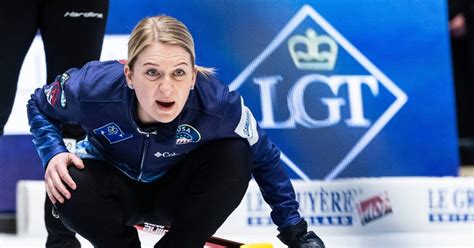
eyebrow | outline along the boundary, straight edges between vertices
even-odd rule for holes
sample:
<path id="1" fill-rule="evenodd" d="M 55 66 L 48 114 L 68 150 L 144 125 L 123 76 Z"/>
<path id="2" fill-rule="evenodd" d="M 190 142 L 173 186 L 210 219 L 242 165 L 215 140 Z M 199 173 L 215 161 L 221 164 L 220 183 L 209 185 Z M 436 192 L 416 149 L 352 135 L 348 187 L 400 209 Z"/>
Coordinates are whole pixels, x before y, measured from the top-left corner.
<path id="1" fill-rule="evenodd" d="M 180 65 L 188 65 L 188 63 L 186 62 L 181 62 L 177 64 L 174 66 L 176 67 Z"/>
<path id="2" fill-rule="evenodd" d="M 155 66 L 159 66 L 159 65 L 151 62 L 147 62 L 143 64 L 143 66 L 150 65 Z"/>

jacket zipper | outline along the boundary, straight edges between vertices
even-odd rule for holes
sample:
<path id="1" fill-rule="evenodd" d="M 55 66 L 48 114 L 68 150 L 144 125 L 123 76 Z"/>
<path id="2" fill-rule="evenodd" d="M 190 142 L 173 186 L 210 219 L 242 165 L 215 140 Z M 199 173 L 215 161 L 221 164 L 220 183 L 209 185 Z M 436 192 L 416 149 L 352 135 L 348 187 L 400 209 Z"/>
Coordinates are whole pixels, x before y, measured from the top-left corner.
<path id="1" fill-rule="evenodd" d="M 150 134 L 157 134 L 157 131 L 149 132 L 144 132 L 137 128 L 138 132 L 145 135 L 146 136 L 144 142 L 141 159 L 140 169 L 140 173 L 138 179 L 140 182 L 143 174 L 143 169 L 144 163 L 146 156 L 148 148 Z"/>

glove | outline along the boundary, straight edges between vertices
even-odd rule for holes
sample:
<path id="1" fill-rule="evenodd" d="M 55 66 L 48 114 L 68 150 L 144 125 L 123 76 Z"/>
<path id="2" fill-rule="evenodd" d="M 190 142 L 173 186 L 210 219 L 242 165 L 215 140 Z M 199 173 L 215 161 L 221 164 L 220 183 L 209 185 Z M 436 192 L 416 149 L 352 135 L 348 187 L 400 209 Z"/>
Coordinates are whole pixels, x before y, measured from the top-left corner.
<path id="1" fill-rule="evenodd" d="M 285 244 L 290 248 L 325 248 L 323 241 L 312 231 L 307 232 L 307 222 L 304 220 L 302 220 L 297 224 L 289 227 L 281 231 L 277 237 Z"/>

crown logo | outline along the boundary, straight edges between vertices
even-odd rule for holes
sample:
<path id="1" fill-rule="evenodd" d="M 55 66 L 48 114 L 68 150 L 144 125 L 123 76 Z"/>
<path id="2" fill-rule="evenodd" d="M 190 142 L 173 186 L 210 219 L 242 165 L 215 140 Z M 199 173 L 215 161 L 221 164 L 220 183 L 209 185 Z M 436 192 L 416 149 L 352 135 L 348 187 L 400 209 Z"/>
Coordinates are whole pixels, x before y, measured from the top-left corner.
<path id="1" fill-rule="evenodd" d="M 318 35 L 313 29 L 309 28 L 306 32 L 306 36 L 296 35 L 290 38 L 288 42 L 288 49 L 295 65 L 298 69 L 309 70 L 333 70 L 336 61 L 338 50 L 338 45 L 330 36 L 324 35 Z M 302 51 L 303 44 L 306 48 L 306 51 Z"/>

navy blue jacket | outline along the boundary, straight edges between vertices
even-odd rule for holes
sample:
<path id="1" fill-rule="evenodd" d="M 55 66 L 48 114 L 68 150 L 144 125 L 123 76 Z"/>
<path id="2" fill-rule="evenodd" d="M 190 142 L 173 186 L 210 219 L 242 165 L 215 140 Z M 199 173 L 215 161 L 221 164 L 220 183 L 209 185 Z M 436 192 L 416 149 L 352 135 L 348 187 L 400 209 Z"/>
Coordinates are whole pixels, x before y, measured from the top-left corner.
<path id="1" fill-rule="evenodd" d="M 95 61 L 87 64 L 81 69 L 71 69 L 60 76 L 53 82 L 35 91 L 28 103 L 28 117 L 35 145 L 45 168 L 50 159 L 59 153 L 68 152 L 64 144 L 58 128 L 60 123 L 79 123 L 87 133 L 87 139 L 79 143 L 76 153 L 82 158 L 93 158 L 107 161 L 115 166 L 132 179 L 142 182 L 152 182 L 164 175 L 168 169 L 184 158 L 185 154 L 209 141 L 223 138 L 236 137 L 247 139 L 250 146 L 255 167 L 253 171 L 253 176 L 258 184 L 266 201 L 272 208 L 272 220 L 282 229 L 301 221 L 293 188 L 280 163 L 280 152 L 259 127 L 250 110 L 245 105 L 239 93 L 229 91 L 227 86 L 213 77 L 206 77 L 198 72 L 195 88 L 191 92 L 182 112 L 172 122 L 158 125 L 152 130 L 143 130 L 139 128 L 136 110 L 137 102 L 134 91 L 128 88 L 123 71 L 124 65 L 116 61 L 100 62 Z"/>

